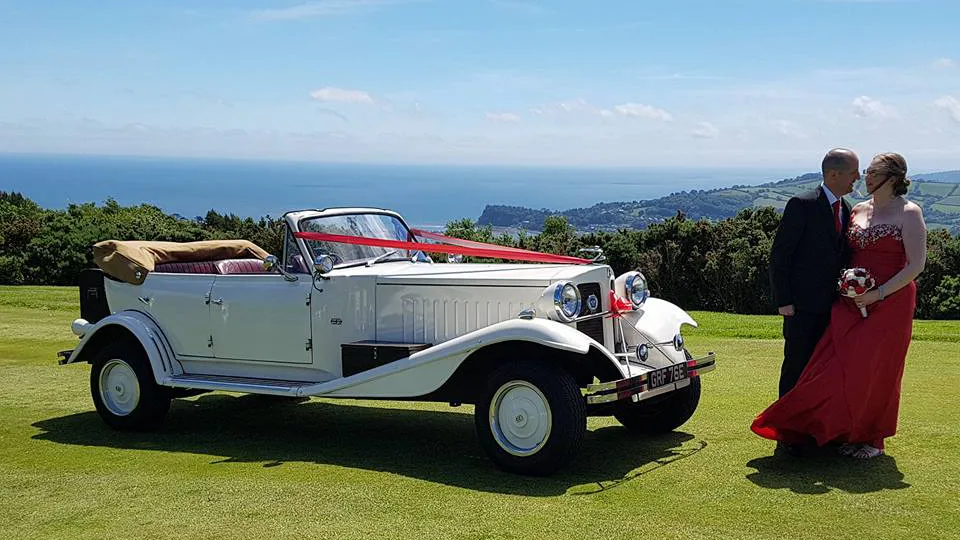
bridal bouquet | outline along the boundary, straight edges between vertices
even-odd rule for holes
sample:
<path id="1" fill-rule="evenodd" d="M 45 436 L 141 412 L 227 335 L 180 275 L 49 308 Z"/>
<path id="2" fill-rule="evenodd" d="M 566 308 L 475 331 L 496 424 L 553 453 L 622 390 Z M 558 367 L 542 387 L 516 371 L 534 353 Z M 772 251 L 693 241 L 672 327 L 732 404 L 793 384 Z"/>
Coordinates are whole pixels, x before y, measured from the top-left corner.
<path id="1" fill-rule="evenodd" d="M 845 270 L 842 274 L 838 286 L 840 293 L 849 298 L 855 298 L 864 294 L 876 286 L 876 282 L 868 270 L 864 268 L 851 268 Z M 867 318 L 867 311 L 865 306 L 860 306 L 860 310 L 863 317 Z"/>

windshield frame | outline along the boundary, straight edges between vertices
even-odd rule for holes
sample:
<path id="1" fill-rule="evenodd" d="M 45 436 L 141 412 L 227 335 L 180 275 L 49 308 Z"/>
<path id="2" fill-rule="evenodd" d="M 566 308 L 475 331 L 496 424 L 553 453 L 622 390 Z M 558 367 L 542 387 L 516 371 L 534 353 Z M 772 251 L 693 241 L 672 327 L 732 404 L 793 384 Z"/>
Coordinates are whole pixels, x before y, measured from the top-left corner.
<path id="1" fill-rule="evenodd" d="M 306 222 L 333 218 L 353 216 L 382 216 L 396 220 L 406 232 L 407 238 L 403 241 L 414 242 L 418 241 L 416 236 L 410 227 L 400 215 L 393 212 L 386 211 L 353 209 L 342 211 L 319 211 L 315 214 L 307 215 L 300 217 L 296 220 L 296 231 L 305 232 L 303 227 Z M 378 249 L 384 251 L 362 259 L 353 259 L 336 263 L 333 268 L 346 268 L 364 265 L 394 248 L 380 248 L 365 246 L 370 249 Z M 378 262 L 411 260 L 413 256 L 409 250 L 401 250 L 395 254 L 382 259 Z M 302 242 L 302 247 L 307 250 L 307 260 L 313 262 L 320 253 L 315 253 L 308 240 L 299 238 Z"/>

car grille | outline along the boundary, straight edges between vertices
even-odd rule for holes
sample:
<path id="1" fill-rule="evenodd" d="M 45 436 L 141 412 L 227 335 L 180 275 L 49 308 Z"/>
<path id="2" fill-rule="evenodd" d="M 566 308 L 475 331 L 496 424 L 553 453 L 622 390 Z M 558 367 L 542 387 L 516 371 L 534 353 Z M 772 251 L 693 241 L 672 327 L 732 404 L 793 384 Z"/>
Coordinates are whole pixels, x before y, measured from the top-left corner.
<path id="1" fill-rule="evenodd" d="M 582 305 L 580 313 L 581 317 L 601 312 L 603 308 L 601 290 L 599 283 L 585 283 L 578 286 L 582 301 Z M 601 317 L 586 321 L 578 322 L 576 329 L 600 343 L 604 343 L 603 328 L 603 318 Z M 588 298 L 593 294 L 598 300 L 596 309 L 592 310 L 589 307 Z"/>

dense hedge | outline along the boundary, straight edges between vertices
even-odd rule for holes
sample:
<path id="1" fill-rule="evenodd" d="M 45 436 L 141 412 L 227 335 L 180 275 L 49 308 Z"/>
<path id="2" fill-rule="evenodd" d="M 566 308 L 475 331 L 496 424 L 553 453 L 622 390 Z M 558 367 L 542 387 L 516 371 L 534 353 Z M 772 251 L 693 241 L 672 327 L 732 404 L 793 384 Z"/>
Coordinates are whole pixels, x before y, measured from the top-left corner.
<path id="1" fill-rule="evenodd" d="M 707 310 L 751 314 L 774 313 L 767 270 L 769 251 L 781 215 L 773 208 L 745 209 L 735 217 L 719 221 L 691 220 L 679 214 L 642 230 L 626 230 L 578 235 L 563 217 L 548 217 L 540 235 L 494 235 L 491 227 L 482 227 L 469 218 L 449 223 L 446 232 L 452 236 L 554 253 L 575 254 L 580 248 L 599 245 L 616 273 L 639 268 L 648 277 L 654 294 L 692 310 Z M 44 209 L 20 194 L 0 192 L 0 284 L 30 284 L 73 285 L 80 270 L 93 264 L 90 246 L 103 239 L 129 239 L 183 241 L 223 238 L 241 238 L 251 240 L 270 252 L 279 254 L 282 242 L 282 221 L 268 216 L 257 220 L 212 212 L 193 220 L 170 215 L 151 205 L 123 207 L 111 200 L 100 206 L 91 203 L 71 206 L 64 210 Z M 925 271 L 918 280 L 918 319 L 960 319 L 960 238 L 941 229 L 931 231 L 928 237 L 928 258 Z"/>

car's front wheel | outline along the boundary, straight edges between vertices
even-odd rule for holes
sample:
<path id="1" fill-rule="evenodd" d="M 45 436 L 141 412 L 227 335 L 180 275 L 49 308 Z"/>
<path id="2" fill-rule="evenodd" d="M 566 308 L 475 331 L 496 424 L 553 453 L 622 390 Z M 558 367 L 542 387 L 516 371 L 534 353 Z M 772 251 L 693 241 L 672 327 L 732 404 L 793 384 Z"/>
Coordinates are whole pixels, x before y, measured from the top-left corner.
<path id="1" fill-rule="evenodd" d="M 106 424 L 115 429 L 122 430 L 147 430 L 155 428 L 161 424 L 170 406 L 170 394 L 163 388 L 156 384 L 149 361 L 143 349 L 139 344 L 124 340 L 108 344 L 95 353 L 92 363 L 90 382 L 92 396 L 97 412 Z"/>
<path id="2" fill-rule="evenodd" d="M 517 361 L 505 364 L 494 371 L 487 379 L 484 392 L 475 409 L 475 421 L 480 443 L 493 462 L 502 469 L 514 473 L 538 476 L 551 474 L 570 461 L 581 449 L 586 429 L 586 416 L 585 401 L 573 377 L 561 368 L 534 362 Z"/>
<path id="3" fill-rule="evenodd" d="M 651 434 L 671 432 L 684 424 L 691 418 L 698 406 L 701 393 L 701 378 L 697 377 L 690 380 L 690 385 L 666 394 L 635 403 L 627 400 L 617 404 L 614 415 L 619 422 L 631 431 Z"/>

